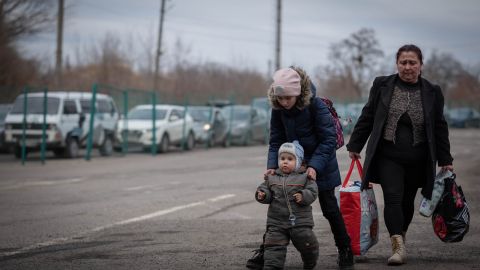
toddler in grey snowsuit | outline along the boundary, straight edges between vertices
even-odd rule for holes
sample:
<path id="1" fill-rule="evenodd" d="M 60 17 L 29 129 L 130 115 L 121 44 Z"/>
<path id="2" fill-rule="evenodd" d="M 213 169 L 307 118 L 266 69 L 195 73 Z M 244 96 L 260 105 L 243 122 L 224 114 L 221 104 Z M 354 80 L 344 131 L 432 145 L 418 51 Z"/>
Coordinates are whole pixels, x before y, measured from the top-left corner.
<path id="1" fill-rule="evenodd" d="M 303 269 L 314 269 L 319 255 L 319 247 L 317 239 L 312 229 L 314 224 L 311 204 L 316 200 L 318 193 L 318 188 L 316 182 L 307 178 L 307 174 L 298 172 L 301 166 L 303 159 L 303 148 L 296 140 L 292 143 L 286 143 L 282 144 L 279 150 L 278 157 L 279 168 L 276 170 L 275 175 L 269 175 L 265 181 L 257 189 L 255 197 L 260 203 L 269 204 L 267 219 L 267 229 L 264 242 L 265 247 L 264 256 L 264 270 L 275 269 L 283 269 L 287 250 L 287 246 L 291 240 L 296 249 L 300 252 L 304 264 Z"/>

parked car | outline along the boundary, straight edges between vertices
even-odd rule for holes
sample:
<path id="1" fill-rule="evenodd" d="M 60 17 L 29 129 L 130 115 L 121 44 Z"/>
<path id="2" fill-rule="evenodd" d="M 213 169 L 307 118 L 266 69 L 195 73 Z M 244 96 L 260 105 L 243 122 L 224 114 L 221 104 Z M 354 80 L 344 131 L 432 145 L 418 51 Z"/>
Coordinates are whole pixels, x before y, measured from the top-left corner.
<path id="1" fill-rule="evenodd" d="M 153 105 L 138 105 L 130 110 L 126 119 L 121 119 L 119 123 L 119 128 L 116 135 L 117 140 L 119 144 L 115 146 L 119 149 L 123 141 L 123 137 L 126 137 L 128 143 L 142 146 L 146 151 L 150 151 L 153 141 L 157 147 L 157 150 L 161 153 L 167 152 L 171 146 L 182 146 L 184 143 L 186 151 L 194 148 L 195 144 L 195 134 L 193 126 L 193 119 L 189 113 L 185 114 L 185 107 L 174 105 L 155 105 L 155 122 L 153 119 Z"/>
<path id="2" fill-rule="evenodd" d="M 351 103 L 345 105 L 345 120 L 349 121 L 348 127 L 347 129 L 349 133 L 351 133 L 359 118 L 361 114 L 362 110 L 365 105 L 364 103 Z"/>
<path id="3" fill-rule="evenodd" d="M 257 97 L 252 99 L 252 105 L 253 107 L 262 109 L 267 110 L 271 109 L 269 102 L 267 97 Z"/>
<path id="4" fill-rule="evenodd" d="M 46 126 L 46 149 L 53 151 L 56 156 L 74 158 L 78 156 L 80 147 L 86 147 L 90 126 L 92 94 L 87 92 L 48 92 L 47 97 Z M 119 117 L 114 101 L 110 96 L 103 94 L 96 94 L 95 114 L 92 145 L 100 150 L 100 154 L 104 156 L 111 156 L 115 131 Z M 28 152 L 37 151 L 41 148 L 42 140 L 44 107 L 44 93 L 28 93 L 27 100 L 25 134 L 25 146 Z M 5 139 L 7 144 L 13 146 L 15 156 L 20 159 L 23 141 L 23 137 L 24 95 L 20 94 L 16 99 L 11 110 L 5 120 Z"/>
<path id="5" fill-rule="evenodd" d="M 344 136 L 350 134 L 353 130 L 353 126 L 354 126 L 351 114 L 348 111 L 346 105 L 338 103 L 337 103 L 333 105 L 339 117 L 342 127 Z"/>
<path id="6" fill-rule="evenodd" d="M 191 115 L 194 121 L 194 130 L 196 137 L 196 143 L 207 143 L 211 146 L 220 144 L 225 147 L 229 147 L 228 132 L 228 127 L 226 118 L 223 115 L 220 108 L 211 106 L 191 106 L 187 108 L 190 115 Z"/>
<path id="7" fill-rule="evenodd" d="M 255 108 L 249 105 L 230 105 L 222 108 L 222 112 L 229 124 L 229 138 L 232 144 L 248 145 L 254 142 L 267 143 L 269 132 L 266 112 L 261 109 Z"/>
<path id="8" fill-rule="evenodd" d="M 0 152 L 4 152 L 3 153 L 9 152 L 10 148 L 5 142 L 5 119 L 8 113 L 11 109 L 12 105 L 10 104 L 0 104 Z"/>
<path id="9" fill-rule="evenodd" d="M 471 127 L 478 128 L 480 127 L 480 114 L 477 110 L 467 107 L 463 107 L 459 108 L 454 108 L 449 110 L 446 117 L 448 122 L 451 127 L 463 128 L 467 128 Z"/>
<path id="10" fill-rule="evenodd" d="M 208 106 L 212 106 L 220 108 L 230 105 L 234 105 L 233 104 L 231 100 L 223 99 L 214 99 L 216 100 L 212 100 L 208 101 L 206 105 Z"/>
<path id="11" fill-rule="evenodd" d="M 266 112 L 268 127 L 270 126 L 271 113 L 272 109 L 270 105 L 269 101 L 267 97 L 258 97 L 253 99 L 252 104 L 253 107 L 263 110 Z"/>

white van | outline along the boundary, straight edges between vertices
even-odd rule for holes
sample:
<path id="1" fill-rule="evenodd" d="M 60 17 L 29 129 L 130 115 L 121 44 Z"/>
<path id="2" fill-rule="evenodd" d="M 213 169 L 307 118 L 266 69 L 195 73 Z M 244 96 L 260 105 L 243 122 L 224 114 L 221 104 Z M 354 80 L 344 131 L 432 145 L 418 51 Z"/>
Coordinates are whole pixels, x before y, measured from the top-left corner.
<path id="1" fill-rule="evenodd" d="M 47 97 L 46 134 L 46 149 L 51 150 L 58 156 L 73 158 L 77 157 L 79 153 L 79 148 L 86 146 L 89 131 L 92 94 L 87 92 L 48 92 Z M 110 96 L 103 94 L 96 94 L 96 101 L 93 138 L 93 146 L 99 148 L 101 155 L 106 156 L 111 155 L 119 116 L 115 103 Z M 42 139 L 44 93 L 28 93 L 27 98 L 27 107 L 25 137 L 25 145 L 28 152 L 40 150 Z M 5 120 L 5 143 L 13 146 L 15 156 L 20 159 L 22 146 L 24 103 L 24 95 L 20 94 L 16 99 L 11 110 Z"/>

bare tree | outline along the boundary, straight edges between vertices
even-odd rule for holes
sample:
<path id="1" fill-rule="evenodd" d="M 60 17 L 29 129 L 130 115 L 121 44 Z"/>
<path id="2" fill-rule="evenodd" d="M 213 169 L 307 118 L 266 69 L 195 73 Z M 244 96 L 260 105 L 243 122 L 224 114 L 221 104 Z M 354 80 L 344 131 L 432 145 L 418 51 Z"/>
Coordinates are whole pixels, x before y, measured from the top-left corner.
<path id="1" fill-rule="evenodd" d="M 356 90 L 355 82 L 351 73 L 339 74 L 326 65 L 322 67 L 317 67 L 314 78 L 316 81 L 318 87 L 317 91 L 319 96 L 324 96 L 337 100 L 335 101 L 348 102 L 357 101 L 360 97 Z"/>
<path id="2" fill-rule="evenodd" d="M 437 51 L 433 51 L 431 55 L 424 65 L 422 73 L 423 76 L 439 85 L 442 89 L 445 96 L 448 96 L 450 91 L 453 86 L 457 84 L 456 80 L 461 74 L 466 73 L 461 63 L 450 54 L 446 53 L 438 53 Z"/>
<path id="3" fill-rule="evenodd" d="M 467 104 L 473 107 L 480 108 L 478 101 L 480 98 L 480 82 L 475 75 L 464 71 L 459 74 L 456 78 L 455 83 L 449 90 L 449 94 L 445 102 L 450 105 L 457 104 Z"/>
<path id="4" fill-rule="evenodd" d="M 76 66 L 65 71 L 64 78 L 65 86 L 73 88 L 79 88 L 88 89 L 94 83 L 106 84 L 118 87 L 132 87 L 141 85 L 135 85 L 136 81 L 143 82 L 133 70 L 133 62 L 130 58 L 128 52 L 128 41 L 126 50 L 122 45 L 121 40 L 115 35 L 111 33 L 107 33 L 101 41 L 97 44 L 89 47 L 76 49 L 76 55 L 77 61 Z"/>
<path id="5" fill-rule="evenodd" d="M 0 42 L 3 44 L 8 44 L 22 37 L 35 34 L 45 29 L 54 19 L 54 9 L 52 8 L 54 5 L 54 0 L 44 0 L 40 1 L 36 0 L 0 0 Z"/>
<path id="6" fill-rule="evenodd" d="M 363 28 L 352 34 L 347 38 L 330 46 L 330 52 L 329 57 L 332 62 L 332 66 L 331 71 L 333 72 L 339 77 L 351 78 L 353 83 L 354 90 L 359 97 L 363 96 L 367 91 L 368 84 L 374 76 L 374 74 L 378 66 L 379 61 L 384 55 L 383 51 L 380 48 L 380 46 L 373 29 Z"/>
<path id="7" fill-rule="evenodd" d="M 52 20 L 54 15 L 51 8 L 54 4 L 53 0 L 38 1 L 34 0 L 0 0 L 0 85 L 7 88 L 2 94 L 0 98 L 1 102 L 11 102 L 16 95 L 21 91 L 21 87 L 30 83 L 34 83 L 39 76 L 39 63 L 35 60 L 26 60 L 17 51 L 15 42 L 21 38 L 35 34 L 47 27 Z"/>

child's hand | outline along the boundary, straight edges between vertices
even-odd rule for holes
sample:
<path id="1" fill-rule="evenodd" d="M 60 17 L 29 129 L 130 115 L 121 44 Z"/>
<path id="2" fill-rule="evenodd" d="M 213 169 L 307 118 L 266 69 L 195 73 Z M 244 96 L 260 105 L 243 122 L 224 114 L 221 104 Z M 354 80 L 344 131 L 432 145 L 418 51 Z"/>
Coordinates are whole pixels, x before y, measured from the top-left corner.
<path id="1" fill-rule="evenodd" d="M 275 174 L 275 170 L 273 169 L 267 169 L 264 173 L 264 180 L 267 180 L 269 175 L 273 175 Z"/>
<path id="2" fill-rule="evenodd" d="M 298 203 L 302 202 L 303 198 L 303 197 L 302 193 L 296 193 L 293 195 L 295 199 L 296 204 L 297 203 Z"/>
<path id="3" fill-rule="evenodd" d="M 265 193 L 261 191 L 257 191 L 257 199 L 261 201 L 265 199 Z"/>

